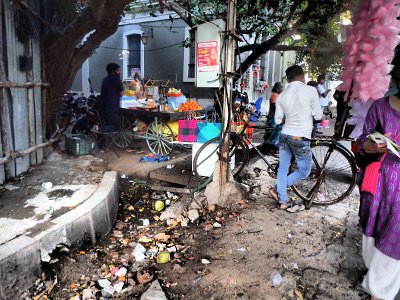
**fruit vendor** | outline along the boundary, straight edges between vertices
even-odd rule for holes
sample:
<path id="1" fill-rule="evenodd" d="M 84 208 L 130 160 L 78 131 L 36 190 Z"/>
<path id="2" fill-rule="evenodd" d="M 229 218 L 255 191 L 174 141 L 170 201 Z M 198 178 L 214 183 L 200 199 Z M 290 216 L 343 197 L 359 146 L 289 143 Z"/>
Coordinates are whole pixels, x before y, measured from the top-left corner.
<path id="1" fill-rule="evenodd" d="M 123 95 L 123 87 L 122 82 L 120 78 L 120 66 L 115 63 L 110 63 L 106 66 L 106 70 L 108 74 L 103 80 L 102 82 L 100 99 L 96 107 L 99 113 L 102 125 L 111 125 L 115 126 L 115 129 L 118 130 L 120 125 L 119 106 L 120 97 Z"/>

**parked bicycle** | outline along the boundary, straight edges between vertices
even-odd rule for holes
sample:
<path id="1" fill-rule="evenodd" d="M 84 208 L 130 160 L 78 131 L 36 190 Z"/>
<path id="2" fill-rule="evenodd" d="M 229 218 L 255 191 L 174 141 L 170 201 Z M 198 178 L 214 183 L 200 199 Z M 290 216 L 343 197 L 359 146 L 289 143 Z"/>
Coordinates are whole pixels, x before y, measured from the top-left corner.
<path id="1" fill-rule="evenodd" d="M 309 209 L 313 203 L 320 205 L 331 205 L 341 201 L 350 195 L 356 183 L 357 166 L 356 166 L 353 154 L 345 147 L 332 138 L 321 137 L 311 139 L 312 159 L 312 169 L 309 177 L 292 187 L 293 192 L 304 201 L 306 208 Z M 239 132 L 232 132 L 230 138 L 230 147 L 229 153 L 230 161 L 234 163 L 232 172 L 235 179 L 239 178 L 240 174 L 250 161 L 250 146 L 268 166 L 268 172 L 270 176 L 276 177 L 278 167 L 277 163 L 267 159 L 247 136 L 246 131 L 250 124 L 247 118 Z M 197 152 L 193 160 L 193 171 L 199 177 L 198 169 L 204 164 L 215 154 L 219 155 L 219 147 L 215 147 L 216 144 L 220 144 L 220 137 L 211 140 L 202 145 Z M 266 126 L 257 126 L 251 125 L 255 129 L 266 129 Z M 295 161 L 292 162 L 291 170 L 295 169 Z M 274 128 L 268 128 L 267 129 L 274 130 Z"/>

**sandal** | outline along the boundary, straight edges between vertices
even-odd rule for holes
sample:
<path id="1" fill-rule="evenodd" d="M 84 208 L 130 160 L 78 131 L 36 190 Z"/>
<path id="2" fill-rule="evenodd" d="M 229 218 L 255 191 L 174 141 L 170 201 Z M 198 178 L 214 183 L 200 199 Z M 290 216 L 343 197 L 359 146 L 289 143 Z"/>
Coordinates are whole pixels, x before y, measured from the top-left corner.
<path id="1" fill-rule="evenodd" d="M 281 203 L 279 203 L 279 208 L 282 210 L 286 210 L 293 204 L 288 201 L 287 202 Z"/>
<path id="2" fill-rule="evenodd" d="M 297 213 L 302 211 L 306 208 L 305 207 L 302 203 L 297 202 L 293 202 L 288 206 L 290 207 L 287 207 L 286 211 L 292 213 Z"/>
<path id="3" fill-rule="evenodd" d="M 271 186 L 268 191 L 271 197 L 277 201 L 278 203 L 279 201 L 278 196 L 276 192 L 274 187 Z"/>

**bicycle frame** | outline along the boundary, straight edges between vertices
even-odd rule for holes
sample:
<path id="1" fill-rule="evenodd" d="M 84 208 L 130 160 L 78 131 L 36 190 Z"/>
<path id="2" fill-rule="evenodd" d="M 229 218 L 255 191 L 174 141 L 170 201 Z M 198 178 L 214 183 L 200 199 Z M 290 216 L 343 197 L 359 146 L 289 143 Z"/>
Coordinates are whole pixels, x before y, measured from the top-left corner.
<path id="1" fill-rule="evenodd" d="M 245 122 L 243 127 L 239 133 L 236 133 L 238 136 L 237 142 L 233 143 L 233 146 L 231 147 L 235 147 L 238 143 L 238 141 L 243 140 L 244 140 L 253 147 L 253 148 L 266 164 L 271 169 L 276 173 L 277 172 L 276 168 L 274 169 L 272 165 L 264 156 L 258 148 L 253 143 L 248 137 L 246 134 L 246 129 L 249 128 L 249 122 Z M 271 127 L 255 126 L 251 126 L 251 128 L 259 129 L 263 129 L 278 130 L 275 128 Z"/>

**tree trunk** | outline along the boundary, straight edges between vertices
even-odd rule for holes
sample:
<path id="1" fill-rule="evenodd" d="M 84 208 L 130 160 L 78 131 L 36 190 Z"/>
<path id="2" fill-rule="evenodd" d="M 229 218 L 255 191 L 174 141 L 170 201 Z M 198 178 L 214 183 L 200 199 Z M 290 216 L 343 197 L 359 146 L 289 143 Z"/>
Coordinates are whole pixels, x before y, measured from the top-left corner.
<path id="1" fill-rule="evenodd" d="M 71 86 L 77 72 L 81 67 L 83 63 L 104 40 L 110 36 L 118 29 L 118 25 L 124 10 L 131 0 L 93 0 L 74 20 L 67 20 L 63 10 L 65 5 L 57 5 L 52 9 L 59 9 L 54 15 L 60 15 L 65 17 L 61 20 L 57 20 L 58 25 L 64 25 L 62 30 L 51 29 L 49 34 L 43 40 L 42 47 L 43 55 L 42 66 L 45 78 L 50 85 L 49 93 L 46 101 L 47 121 L 58 108 L 63 95 L 67 89 Z M 86 41 L 81 41 L 87 36 Z"/>

